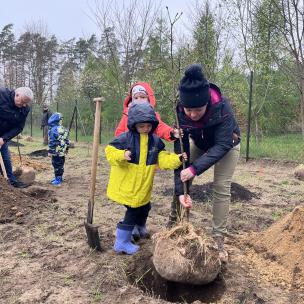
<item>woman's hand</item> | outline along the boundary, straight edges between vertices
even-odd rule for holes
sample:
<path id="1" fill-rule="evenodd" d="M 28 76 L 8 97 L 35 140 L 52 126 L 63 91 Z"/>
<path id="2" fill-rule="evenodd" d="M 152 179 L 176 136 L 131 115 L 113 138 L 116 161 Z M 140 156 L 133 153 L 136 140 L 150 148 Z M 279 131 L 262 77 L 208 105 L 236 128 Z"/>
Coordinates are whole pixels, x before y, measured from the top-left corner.
<path id="1" fill-rule="evenodd" d="M 184 182 L 185 182 L 191 179 L 195 176 L 192 172 L 190 168 L 185 168 L 187 169 L 182 170 L 180 174 L 181 181 Z"/>
<path id="2" fill-rule="evenodd" d="M 192 200 L 190 196 L 188 195 L 186 195 L 186 198 L 184 195 L 180 195 L 179 198 L 179 200 L 181 204 L 184 208 L 191 208 L 192 206 Z"/>
<path id="3" fill-rule="evenodd" d="M 126 150 L 124 154 L 124 158 L 129 161 L 130 159 L 131 161 L 131 151 L 127 150 Z"/>

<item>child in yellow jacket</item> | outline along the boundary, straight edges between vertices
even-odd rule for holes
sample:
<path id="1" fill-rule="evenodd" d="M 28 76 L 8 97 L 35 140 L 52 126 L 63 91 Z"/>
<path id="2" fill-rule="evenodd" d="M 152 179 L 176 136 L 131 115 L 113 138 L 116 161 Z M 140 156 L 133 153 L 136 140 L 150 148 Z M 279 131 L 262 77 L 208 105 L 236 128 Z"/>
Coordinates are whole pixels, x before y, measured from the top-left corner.
<path id="1" fill-rule="evenodd" d="M 107 159 L 111 165 L 111 169 L 107 192 L 108 198 L 123 205 L 127 208 L 124 219 L 117 224 L 116 237 L 114 248 L 115 252 L 120 253 L 132 254 L 136 253 L 139 247 L 131 242 L 133 230 L 137 229 L 141 237 L 147 236 L 146 222 L 151 206 L 150 201 L 154 175 L 157 166 L 161 169 L 177 169 L 181 164 L 181 157 L 187 158 L 186 154 L 176 154 L 165 151 L 165 146 L 161 139 L 153 133 L 159 123 L 157 119 L 153 107 L 147 103 L 133 104 L 129 109 L 128 120 L 128 132 L 123 133 L 114 139 L 105 149 Z"/>

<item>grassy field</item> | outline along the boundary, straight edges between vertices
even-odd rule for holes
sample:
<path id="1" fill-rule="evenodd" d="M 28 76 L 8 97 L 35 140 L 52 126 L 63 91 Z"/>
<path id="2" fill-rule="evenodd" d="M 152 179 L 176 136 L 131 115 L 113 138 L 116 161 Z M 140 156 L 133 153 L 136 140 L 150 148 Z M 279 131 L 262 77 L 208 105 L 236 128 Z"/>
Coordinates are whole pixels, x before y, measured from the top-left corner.
<path id="1" fill-rule="evenodd" d="M 110 142 L 114 135 L 114 131 L 111 129 L 112 130 L 107 129 L 103 129 L 101 135 L 101 143 L 104 144 Z M 84 142 L 84 143 L 88 142 L 92 142 L 92 134 L 88 134 L 84 135 L 82 131 L 78 130 L 77 138 L 79 142 Z M 33 127 L 32 132 L 32 136 L 36 138 L 41 138 L 42 140 L 42 132 L 41 128 Z M 70 136 L 69 136 L 71 141 L 75 142 L 76 141 L 76 137 L 75 130 L 71 128 Z M 26 126 L 23 131 L 23 135 L 27 136 L 31 135 L 31 131 L 29 126 Z"/>
<path id="2" fill-rule="evenodd" d="M 259 142 L 256 141 L 255 138 L 251 138 L 250 142 L 249 153 L 249 158 L 270 158 L 276 160 L 295 161 L 301 163 L 304 161 L 304 140 L 301 136 L 301 134 L 287 134 L 285 135 L 276 136 L 270 137 L 265 137 Z M 242 138 L 241 152 L 244 157 L 246 153 L 246 138 Z"/>

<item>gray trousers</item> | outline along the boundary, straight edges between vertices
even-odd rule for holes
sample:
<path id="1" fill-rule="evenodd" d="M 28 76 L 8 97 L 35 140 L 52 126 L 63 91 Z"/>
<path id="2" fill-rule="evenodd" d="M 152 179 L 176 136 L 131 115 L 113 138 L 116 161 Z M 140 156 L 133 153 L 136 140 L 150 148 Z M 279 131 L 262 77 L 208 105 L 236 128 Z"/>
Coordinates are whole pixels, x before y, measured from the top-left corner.
<path id="1" fill-rule="evenodd" d="M 217 235 L 221 235 L 227 233 L 227 226 L 229 211 L 229 207 L 231 196 L 231 184 L 236 165 L 239 158 L 240 152 L 240 143 L 234 147 L 220 160 L 214 165 L 213 192 L 213 208 L 212 212 L 213 216 L 212 223 L 213 230 L 213 234 Z M 190 140 L 190 162 L 192 162 L 202 155 L 204 152 L 194 145 L 193 141 Z M 175 197 L 172 202 L 171 209 L 170 220 L 174 220 L 178 217 L 179 209 L 179 203 L 177 198 Z M 190 185 L 192 182 L 190 180 Z"/>

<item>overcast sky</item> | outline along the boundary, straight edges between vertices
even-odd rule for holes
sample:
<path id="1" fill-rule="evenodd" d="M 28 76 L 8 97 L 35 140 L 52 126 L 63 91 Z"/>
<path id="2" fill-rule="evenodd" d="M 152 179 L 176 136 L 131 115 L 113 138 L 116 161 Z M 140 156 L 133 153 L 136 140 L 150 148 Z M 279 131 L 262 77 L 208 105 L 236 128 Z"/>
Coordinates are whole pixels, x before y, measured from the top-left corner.
<path id="1" fill-rule="evenodd" d="M 75 37 L 82 37 L 87 38 L 94 33 L 99 33 L 92 19 L 92 14 L 90 8 L 95 8 L 95 0 L 0 0 L 1 15 L 0 18 L 0 30 L 4 26 L 10 23 L 14 23 L 14 31 L 17 36 L 24 31 L 27 25 L 40 22 L 47 25 L 47 27 L 49 34 L 55 34 L 58 39 L 65 40 Z M 163 7 L 168 6 L 173 17 L 178 12 L 184 11 L 183 20 L 184 23 L 186 19 L 185 13 L 187 9 L 186 0 L 160 0 Z M 128 1 L 126 0 L 117 0 L 120 1 Z"/>

